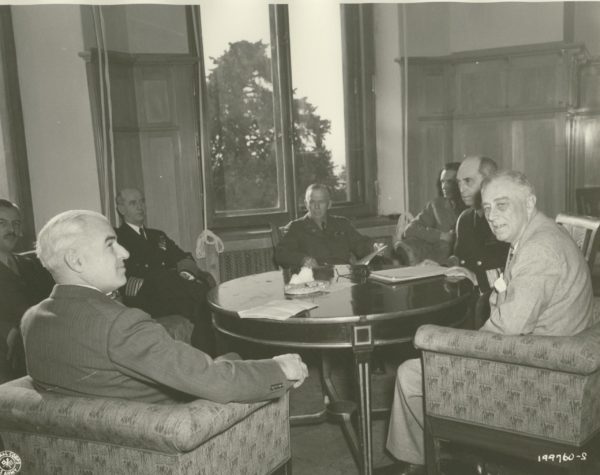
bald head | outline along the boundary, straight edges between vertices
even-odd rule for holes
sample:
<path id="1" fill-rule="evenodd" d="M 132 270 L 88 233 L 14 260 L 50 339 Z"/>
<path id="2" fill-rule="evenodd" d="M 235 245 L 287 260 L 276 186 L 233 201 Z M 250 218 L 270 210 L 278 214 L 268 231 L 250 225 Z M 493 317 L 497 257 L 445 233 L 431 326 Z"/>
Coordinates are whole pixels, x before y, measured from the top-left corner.
<path id="1" fill-rule="evenodd" d="M 480 192 L 482 180 L 486 177 L 496 172 L 498 167 L 492 159 L 482 156 L 471 156 L 464 159 L 459 168 L 457 174 L 457 179 L 462 199 L 467 206 L 476 207 L 480 206 Z"/>
<path id="2" fill-rule="evenodd" d="M 146 215 L 145 197 L 140 190 L 136 188 L 123 188 L 117 195 L 116 199 L 117 209 L 126 223 L 133 224 L 137 226 L 142 226 L 144 223 Z"/>

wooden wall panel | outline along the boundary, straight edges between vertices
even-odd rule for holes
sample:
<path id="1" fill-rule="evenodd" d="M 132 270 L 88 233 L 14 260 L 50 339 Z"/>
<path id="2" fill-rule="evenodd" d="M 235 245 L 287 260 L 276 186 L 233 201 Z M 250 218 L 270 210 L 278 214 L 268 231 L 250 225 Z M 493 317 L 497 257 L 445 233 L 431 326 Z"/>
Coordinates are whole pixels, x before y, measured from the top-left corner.
<path id="1" fill-rule="evenodd" d="M 536 189 L 538 204 L 538 208 L 553 218 L 557 213 L 566 210 L 566 152 L 564 148 L 564 120 L 560 117 L 551 117 L 546 119 L 534 118 L 513 121 L 511 125 L 512 129 L 512 137 L 513 159 L 511 168 L 525 173 Z"/>
<path id="2" fill-rule="evenodd" d="M 135 128 L 138 124 L 136 98 L 133 76 L 133 70 L 132 65 L 128 63 L 115 62 L 110 64 L 111 101 L 113 122 L 114 129 Z"/>
<path id="3" fill-rule="evenodd" d="M 177 179 L 179 175 L 179 160 L 178 145 L 179 137 L 177 133 L 147 132 L 141 135 L 142 151 L 142 165 L 147 211 L 147 221 L 149 227 L 165 230 L 176 243 L 181 243 L 182 236 L 179 229 L 179 207 Z"/>
<path id="4" fill-rule="evenodd" d="M 432 199 L 437 195 L 436 183 L 437 179 L 437 173 L 446 162 L 453 161 L 450 125 L 448 121 L 425 122 L 420 129 L 420 135 L 418 139 L 419 147 L 417 152 L 419 160 L 413 160 L 408 163 L 409 181 L 409 193 L 410 211 L 415 215 Z"/>
<path id="5" fill-rule="evenodd" d="M 576 132 L 576 143 L 575 145 L 577 158 L 575 180 L 575 188 L 600 185 L 600 116 L 583 116 L 576 120 L 575 128 Z"/>
<path id="6" fill-rule="evenodd" d="M 520 57 L 512 59 L 509 75 L 509 86 L 508 107 L 514 109 L 548 108 L 564 106 L 567 102 L 568 88 L 566 82 L 564 57 L 558 54 L 543 54 L 545 55 Z"/>
<path id="7" fill-rule="evenodd" d="M 184 249 L 194 251 L 197 237 L 203 228 L 202 184 L 196 138 L 197 128 L 197 111 L 194 99 L 193 64 L 172 63 L 167 61 L 163 64 L 141 65 L 136 68 L 135 76 L 144 184 L 147 203 L 149 224 L 164 230 Z"/>
<path id="8" fill-rule="evenodd" d="M 136 88 L 139 100 L 138 116 L 142 127 L 153 126 L 174 126 L 176 122 L 175 114 L 175 91 L 173 87 L 172 67 L 164 66 L 141 66 L 136 69 L 136 82 L 138 85 Z"/>
<path id="9" fill-rule="evenodd" d="M 449 113 L 449 99 L 446 91 L 448 82 L 448 69 L 443 65 L 432 65 L 430 66 L 423 66 L 420 70 L 419 76 L 413 78 L 419 81 L 418 87 L 416 88 L 418 99 L 417 107 L 421 116 L 428 116 L 443 115 Z M 409 88 L 413 87 L 410 83 Z"/>
<path id="10" fill-rule="evenodd" d="M 417 58 L 409 60 L 409 148 L 408 165 L 410 181 L 409 206 L 411 210 L 420 209 L 435 194 L 426 184 L 441 163 L 431 156 L 443 157 L 444 161 L 460 161 L 467 155 L 485 155 L 491 157 L 504 169 L 513 169 L 525 172 L 538 188 L 540 208 L 551 216 L 566 211 L 567 200 L 573 193 L 572 172 L 574 168 L 581 184 L 595 185 L 600 168 L 596 151 L 600 120 L 576 121 L 575 146 L 571 145 L 570 122 L 577 90 L 577 69 L 584 53 L 581 45 L 560 43 L 544 44 L 460 53 L 443 58 Z M 600 64 L 581 71 L 582 87 L 579 97 L 587 104 L 586 115 L 600 115 Z M 581 158 L 572 158 L 574 148 L 580 151 Z M 420 100 L 410 100 L 415 93 Z"/>
<path id="11" fill-rule="evenodd" d="M 581 68 L 580 77 L 580 102 L 579 106 L 583 108 L 600 109 L 600 62 L 595 62 Z"/>
<path id="12" fill-rule="evenodd" d="M 479 155 L 483 155 L 493 159 L 501 167 L 505 167 L 511 163 L 511 155 L 509 131 L 507 127 L 507 120 L 503 118 L 493 118 L 489 119 L 482 119 L 456 120 L 454 124 L 454 156 L 458 162 L 468 156 Z"/>
<path id="13" fill-rule="evenodd" d="M 457 64 L 455 68 L 455 88 L 456 104 L 455 113 L 459 115 L 464 114 L 482 113 L 505 109 L 507 99 L 507 73 L 505 60 L 491 60 Z"/>
<path id="14" fill-rule="evenodd" d="M 114 156 L 118 158 L 115 162 L 115 172 L 116 190 L 133 187 L 144 190 L 144 185 L 142 169 L 140 143 L 140 139 L 137 131 L 121 131 L 115 130 L 114 135 Z"/>

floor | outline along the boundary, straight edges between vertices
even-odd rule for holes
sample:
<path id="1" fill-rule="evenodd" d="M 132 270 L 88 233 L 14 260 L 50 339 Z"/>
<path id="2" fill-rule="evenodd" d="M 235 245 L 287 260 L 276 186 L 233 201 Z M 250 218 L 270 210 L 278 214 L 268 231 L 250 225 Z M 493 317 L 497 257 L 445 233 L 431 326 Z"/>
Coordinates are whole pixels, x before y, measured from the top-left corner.
<path id="1" fill-rule="evenodd" d="M 292 466 L 294 475 L 352 475 L 360 473 L 351 454 L 340 427 L 334 423 L 326 422 L 316 425 L 292 426 L 291 432 L 292 446 Z M 485 460 L 486 475 L 556 475 L 567 473 L 566 466 L 557 469 L 548 465 L 506 458 L 494 453 L 475 452 L 471 448 L 445 445 L 442 449 L 444 458 L 452 459 L 459 465 L 444 475 L 467 475 L 476 473 L 475 468 L 479 460 Z M 290 414 L 304 414 L 318 411 L 323 407 L 317 360 L 308 355 L 310 376 L 301 387 L 293 392 L 290 399 Z M 398 353 L 383 355 L 382 371 L 372 377 L 372 395 L 374 407 L 389 406 L 393 393 L 395 370 L 399 361 L 411 355 Z M 353 379 L 349 353 L 340 353 L 334 357 L 334 384 L 343 398 L 352 397 Z M 387 428 L 387 417 L 373 421 L 373 454 L 375 466 L 389 465 L 393 460 L 384 450 Z M 600 464 L 594 463 L 594 467 L 590 468 L 589 474 L 600 474 Z"/>
<path id="2" fill-rule="evenodd" d="M 340 427 L 331 421 L 315 425 L 291 426 L 293 475 L 318 475 L 359 474 L 358 469 Z M 318 355 L 302 355 L 309 363 L 310 376 L 301 387 L 293 392 L 290 399 L 290 410 L 292 415 L 316 412 L 323 408 L 323 398 L 319 380 Z M 397 363 L 394 357 L 385 356 L 386 364 L 379 363 L 379 369 L 372 377 L 373 392 L 372 390 L 373 407 L 389 407 L 393 393 L 393 387 Z M 352 357 L 351 352 L 339 351 L 331 356 L 334 370 L 332 379 L 340 395 L 346 398 L 353 398 L 353 380 L 352 367 L 349 363 Z M 384 448 L 387 431 L 387 416 L 373 421 L 373 455 L 376 466 L 392 464 L 392 459 L 386 454 Z M 401 358 L 405 356 L 399 352 Z"/>

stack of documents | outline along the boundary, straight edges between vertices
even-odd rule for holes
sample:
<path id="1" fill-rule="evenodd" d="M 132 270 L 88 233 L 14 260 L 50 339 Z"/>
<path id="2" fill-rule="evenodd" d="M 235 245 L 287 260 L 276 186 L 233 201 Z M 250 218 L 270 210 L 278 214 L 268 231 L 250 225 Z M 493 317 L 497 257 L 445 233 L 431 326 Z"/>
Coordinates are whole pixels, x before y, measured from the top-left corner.
<path id="1" fill-rule="evenodd" d="M 447 267 L 437 266 L 427 266 L 418 266 L 404 267 L 373 272 L 370 274 L 369 279 L 381 282 L 394 284 L 404 282 L 425 278 L 441 275 L 444 275 L 447 270 Z"/>
<path id="2" fill-rule="evenodd" d="M 318 305 L 312 302 L 296 300 L 275 300 L 263 305 L 240 311 L 238 313 L 241 318 L 255 318 L 262 319 L 285 320 L 301 313 L 318 307 Z"/>

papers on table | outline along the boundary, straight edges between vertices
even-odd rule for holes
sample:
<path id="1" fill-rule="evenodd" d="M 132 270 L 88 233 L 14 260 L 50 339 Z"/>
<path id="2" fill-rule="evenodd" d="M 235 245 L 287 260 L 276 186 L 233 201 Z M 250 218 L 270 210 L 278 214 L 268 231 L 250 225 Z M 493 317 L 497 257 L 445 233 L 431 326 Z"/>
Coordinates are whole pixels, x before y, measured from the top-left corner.
<path id="1" fill-rule="evenodd" d="M 318 305 L 312 302 L 297 300 L 275 300 L 262 305 L 237 312 L 241 318 L 257 318 L 262 319 L 285 320 L 301 313 L 318 307 Z"/>
<path id="2" fill-rule="evenodd" d="M 369 279 L 392 284 L 409 281 L 441 275 L 444 275 L 447 270 L 447 268 L 440 266 L 413 266 L 409 267 L 404 267 L 373 272 L 370 274 Z"/>

